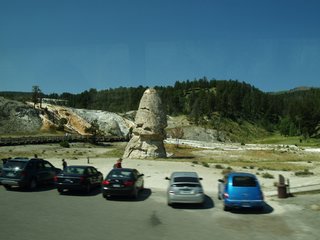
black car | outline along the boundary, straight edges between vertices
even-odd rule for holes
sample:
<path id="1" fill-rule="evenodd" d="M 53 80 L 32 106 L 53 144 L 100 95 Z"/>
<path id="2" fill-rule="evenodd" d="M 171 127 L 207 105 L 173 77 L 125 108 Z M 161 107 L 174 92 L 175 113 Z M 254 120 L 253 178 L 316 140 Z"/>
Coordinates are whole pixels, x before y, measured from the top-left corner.
<path id="1" fill-rule="evenodd" d="M 140 190 L 144 188 L 144 180 L 143 178 L 144 174 L 140 174 L 137 169 L 123 168 L 115 168 L 110 171 L 102 183 L 102 193 L 104 198 L 107 198 L 111 196 L 131 196 L 137 198 Z"/>
<path id="2" fill-rule="evenodd" d="M 54 177 L 62 170 L 55 167 L 49 162 L 43 159 L 35 158 L 31 159 L 27 158 L 15 158 L 13 159 L 7 160 L 3 166 L 0 178 L 0 182 L 7 190 L 14 186 L 17 186 L 23 188 L 28 188 L 32 190 L 36 189 L 39 184 L 50 183 L 54 183 Z"/>
<path id="3" fill-rule="evenodd" d="M 95 167 L 89 166 L 68 166 L 59 174 L 55 177 L 55 182 L 57 189 L 59 193 L 63 193 L 65 189 L 66 190 L 80 190 L 84 191 L 88 193 L 95 187 L 101 186 L 101 183 L 103 179 L 103 177 L 102 173 L 98 171 Z"/>

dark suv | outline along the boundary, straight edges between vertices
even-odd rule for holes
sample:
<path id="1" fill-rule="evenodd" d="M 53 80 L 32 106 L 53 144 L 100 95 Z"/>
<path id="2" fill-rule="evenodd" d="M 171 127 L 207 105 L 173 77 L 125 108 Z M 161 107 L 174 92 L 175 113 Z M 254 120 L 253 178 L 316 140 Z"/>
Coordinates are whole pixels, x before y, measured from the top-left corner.
<path id="1" fill-rule="evenodd" d="M 25 158 L 16 158 L 8 160 L 4 165 L 0 177 L 0 181 L 3 186 L 7 189 L 9 189 L 13 186 L 17 186 L 23 188 L 28 188 L 34 190 L 39 184 L 48 183 L 54 183 L 54 177 L 62 170 L 54 167 L 50 162 L 45 160 L 36 158 L 31 159 Z"/>

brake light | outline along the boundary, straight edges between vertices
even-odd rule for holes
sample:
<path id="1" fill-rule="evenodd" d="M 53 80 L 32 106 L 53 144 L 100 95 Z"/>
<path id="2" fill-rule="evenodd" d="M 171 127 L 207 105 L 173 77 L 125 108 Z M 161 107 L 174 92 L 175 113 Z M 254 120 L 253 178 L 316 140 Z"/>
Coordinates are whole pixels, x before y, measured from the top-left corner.
<path id="1" fill-rule="evenodd" d="M 229 198 L 229 194 L 228 193 L 224 193 L 223 196 L 225 198 Z"/>
<path id="2" fill-rule="evenodd" d="M 84 182 L 85 181 L 85 177 L 81 176 L 80 178 L 80 182 Z"/>
<path id="3" fill-rule="evenodd" d="M 54 176 L 54 181 L 57 182 L 58 181 L 58 177 L 56 176 Z"/>
<path id="4" fill-rule="evenodd" d="M 132 181 L 125 181 L 124 184 L 126 186 L 133 186 L 134 184 L 134 182 Z"/>
<path id="5" fill-rule="evenodd" d="M 106 180 L 105 179 L 102 183 L 102 185 L 109 185 L 110 183 L 110 181 Z"/>

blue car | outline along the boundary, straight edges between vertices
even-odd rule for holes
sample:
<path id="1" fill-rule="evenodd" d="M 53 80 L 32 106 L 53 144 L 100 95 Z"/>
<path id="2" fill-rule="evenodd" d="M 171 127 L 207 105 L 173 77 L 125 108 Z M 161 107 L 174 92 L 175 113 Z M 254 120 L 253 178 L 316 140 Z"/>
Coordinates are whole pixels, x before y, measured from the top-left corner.
<path id="1" fill-rule="evenodd" d="M 254 174 L 237 172 L 227 174 L 224 179 L 219 179 L 218 192 L 218 198 L 223 199 L 224 203 L 224 210 L 226 211 L 230 210 L 234 208 L 256 208 L 262 210 L 264 206 L 264 199 L 262 191 L 259 183 L 257 178 Z"/>

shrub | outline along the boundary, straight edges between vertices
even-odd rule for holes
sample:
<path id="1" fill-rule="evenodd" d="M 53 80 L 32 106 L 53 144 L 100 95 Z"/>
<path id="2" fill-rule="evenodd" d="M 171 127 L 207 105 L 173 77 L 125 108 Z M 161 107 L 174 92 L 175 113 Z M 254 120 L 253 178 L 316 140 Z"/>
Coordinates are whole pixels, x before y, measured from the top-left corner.
<path id="1" fill-rule="evenodd" d="M 263 178 L 274 179 L 274 176 L 272 174 L 268 173 L 263 173 L 262 176 Z"/>
<path id="2" fill-rule="evenodd" d="M 298 176 L 309 176 L 314 174 L 315 173 L 311 172 L 307 169 L 306 169 L 303 171 L 295 172 L 295 175 Z"/>
<path id="3" fill-rule="evenodd" d="M 70 145 L 68 141 L 63 141 L 59 143 L 61 147 L 68 148 L 70 147 Z"/>
<path id="4" fill-rule="evenodd" d="M 216 164 L 215 167 L 217 169 L 223 169 L 225 168 L 221 165 L 219 164 Z"/>
<path id="5" fill-rule="evenodd" d="M 232 173 L 232 168 L 228 167 L 227 169 L 223 169 L 222 172 L 223 175 L 226 175 L 230 173 L 231 171 Z"/>
<path id="6" fill-rule="evenodd" d="M 198 164 L 200 163 L 196 160 L 192 161 L 193 164 Z"/>
<path id="7" fill-rule="evenodd" d="M 208 163 L 206 162 L 202 162 L 202 164 L 204 167 L 208 167 L 209 168 L 210 167 Z"/>

